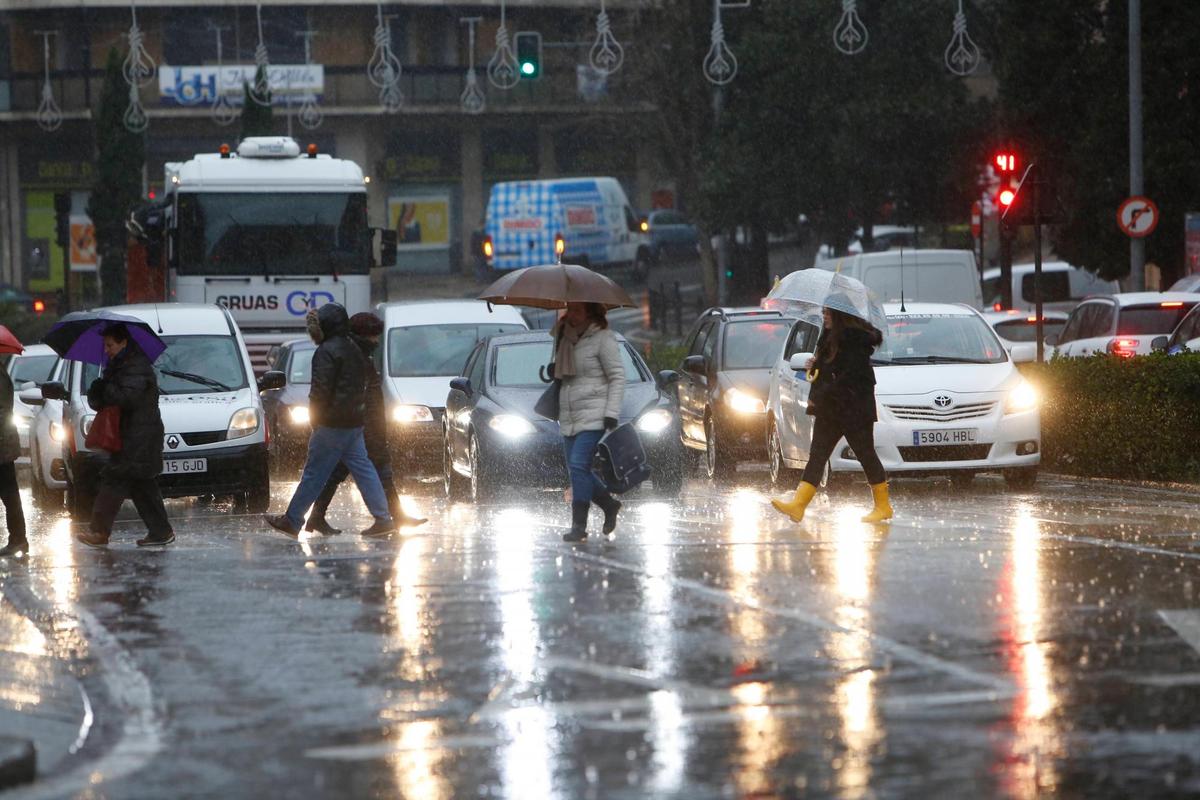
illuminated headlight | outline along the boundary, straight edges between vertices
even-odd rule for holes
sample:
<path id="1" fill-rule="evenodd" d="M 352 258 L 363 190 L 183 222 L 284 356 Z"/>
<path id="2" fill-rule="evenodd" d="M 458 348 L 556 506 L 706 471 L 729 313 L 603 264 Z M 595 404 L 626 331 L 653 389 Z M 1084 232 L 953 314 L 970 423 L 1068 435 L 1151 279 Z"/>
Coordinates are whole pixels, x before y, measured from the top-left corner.
<path id="1" fill-rule="evenodd" d="M 1035 387 L 1027 381 L 1023 381 L 1010 392 L 1006 400 L 1005 407 L 1006 413 L 1016 413 L 1028 411 L 1037 407 L 1039 400 L 1038 393 Z"/>
<path id="2" fill-rule="evenodd" d="M 527 435 L 535 431 L 533 424 L 523 417 L 509 414 L 502 414 L 494 417 L 489 421 L 489 426 L 502 435 L 511 438 L 516 438 Z"/>
<path id="3" fill-rule="evenodd" d="M 259 427 L 260 421 L 257 409 L 250 407 L 241 409 L 232 416 L 227 435 L 228 439 L 239 438 L 253 434 Z"/>
<path id="4" fill-rule="evenodd" d="M 638 420 L 636 426 L 639 431 L 650 434 L 656 434 L 667 428 L 671 424 L 672 416 L 666 409 L 653 409 L 642 415 Z"/>
<path id="5" fill-rule="evenodd" d="M 292 406 L 288 412 L 289 418 L 292 423 L 298 425 L 305 425 L 310 423 L 310 414 L 308 406 Z"/>
<path id="6" fill-rule="evenodd" d="M 15 427 L 19 430 L 25 430 L 29 428 L 30 421 L 29 417 L 13 412 L 12 417 L 12 421 Z"/>
<path id="7" fill-rule="evenodd" d="M 758 414 L 765 413 L 766 409 L 762 400 L 736 389 L 732 389 L 725 394 L 725 399 L 728 405 L 734 410 L 740 413 L 749 414 Z"/>
<path id="8" fill-rule="evenodd" d="M 67 436 L 67 428 L 60 423 L 51 421 L 49 428 L 49 434 L 53 441 L 62 442 L 66 440 Z"/>
<path id="9" fill-rule="evenodd" d="M 82 433 L 85 438 L 89 433 L 96 415 L 87 415 L 81 420 L 80 427 Z"/>
<path id="10" fill-rule="evenodd" d="M 394 421 L 403 424 L 433 421 L 433 413 L 429 407 L 422 405 L 401 404 L 397 406 L 393 409 L 392 416 Z"/>

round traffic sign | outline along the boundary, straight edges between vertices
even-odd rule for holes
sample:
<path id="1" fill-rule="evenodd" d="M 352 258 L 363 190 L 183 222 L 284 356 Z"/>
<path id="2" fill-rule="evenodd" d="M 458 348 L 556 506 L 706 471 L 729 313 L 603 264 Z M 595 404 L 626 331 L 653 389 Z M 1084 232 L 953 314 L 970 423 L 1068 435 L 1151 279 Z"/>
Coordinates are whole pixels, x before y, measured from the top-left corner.
<path id="1" fill-rule="evenodd" d="M 1118 225 L 1125 234 L 1132 238 L 1142 238 L 1150 235 L 1157 226 L 1159 218 L 1159 209 L 1152 200 L 1143 196 L 1133 196 L 1126 199 L 1119 208 L 1117 214 Z"/>

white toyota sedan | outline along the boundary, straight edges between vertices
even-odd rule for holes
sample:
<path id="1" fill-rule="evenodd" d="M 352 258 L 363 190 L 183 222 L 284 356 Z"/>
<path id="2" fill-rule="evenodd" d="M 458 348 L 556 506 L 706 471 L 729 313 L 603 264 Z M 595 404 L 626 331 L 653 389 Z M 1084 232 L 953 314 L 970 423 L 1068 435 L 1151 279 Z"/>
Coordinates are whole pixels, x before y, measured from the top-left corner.
<path id="1" fill-rule="evenodd" d="M 893 475 L 948 475 L 958 483 L 968 483 L 977 472 L 1001 472 L 1011 488 L 1030 489 L 1036 481 L 1041 451 L 1039 402 L 1036 390 L 1016 369 L 1013 358 L 1022 359 L 1033 344 L 1011 344 L 1012 356 L 978 311 L 958 304 L 910 303 L 902 312 L 900 304 L 885 304 L 889 327 L 884 342 L 874 355 L 878 423 L 874 430 L 876 450 L 886 470 Z M 809 387 L 803 367 L 815 348 L 819 331 L 811 323 L 796 322 L 770 378 L 768 427 L 768 453 L 773 481 L 787 486 L 794 483 L 808 460 L 813 418 L 806 415 Z M 858 461 L 843 439 L 836 448 L 825 473 L 826 480 L 850 473 L 862 473 Z"/>

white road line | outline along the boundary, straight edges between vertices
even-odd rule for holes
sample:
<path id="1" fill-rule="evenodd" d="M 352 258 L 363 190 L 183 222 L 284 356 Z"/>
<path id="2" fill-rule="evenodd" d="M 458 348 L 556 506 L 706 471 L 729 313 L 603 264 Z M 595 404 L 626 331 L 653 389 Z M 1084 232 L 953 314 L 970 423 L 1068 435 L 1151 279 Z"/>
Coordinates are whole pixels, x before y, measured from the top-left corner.
<path id="1" fill-rule="evenodd" d="M 492 736 L 469 735 L 448 736 L 430 740 L 416 745 L 406 745 L 397 741 L 391 741 L 366 744 L 315 748 L 305 751 L 306 758 L 341 761 L 364 761 L 382 758 L 404 752 L 425 751 L 442 749 L 449 750 L 480 749 L 495 748 L 507 744 L 508 740 Z"/>
<path id="2" fill-rule="evenodd" d="M 1192 610 L 1159 610 L 1158 614 L 1182 639 L 1194 649 L 1200 652 L 1200 611 Z"/>
<path id="3" fill-rule="evenodd" d="M 1074 543 L 1085 544 L 1106 548 L 1115 548 L 1150 554 L 1195 560 L 1200 559 L 1200 553 L 1185 552 L 1127 542 L 1059 534 L 1047 534 L 1043 533 L 1041 538 Z"/>

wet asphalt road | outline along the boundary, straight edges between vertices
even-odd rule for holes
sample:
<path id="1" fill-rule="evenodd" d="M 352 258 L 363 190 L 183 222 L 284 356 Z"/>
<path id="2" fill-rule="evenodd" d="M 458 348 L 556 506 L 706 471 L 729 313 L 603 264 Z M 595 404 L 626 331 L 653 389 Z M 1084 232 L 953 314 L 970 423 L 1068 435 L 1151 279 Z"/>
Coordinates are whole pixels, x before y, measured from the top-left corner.
<path id="1" fill-rule="evenodd" d="M 430 517 L 428 526 L 388 542 L 365 542 L 351 535 L 293 543 L 223 504 L 172 503 L 179 543 L 163 553 L 136 550 L 137 523 L 124 523 L 107 552 L 73 546 L 65 520 L 31 513 L 35 553 L 28 563 L 2 569 L 0 734 L 21 728 L 38 740 L 43 778 L 26 796 L 145 797 L 662 798 L 1184 796 L 1200 793 L 1200 606 L 1196 593 L 1200 530 L 1195 492 L 1043 478 L 1035 493 L 1010 494 L 999 480 L 980 478 L 967 490 L 936 481 L 898 482 L 891 526 L 860 524 L 869 499 L 865 485 L 818 499 L 799 527 L 768 509 L 765 472 L 752 471 L 721 487 L 694 478 L 677 501 L 631 494 L 615 540 L 563 545 L 568 510 L 557 492 L 517 491 L 500 504 L 446 506 L 435 483 L 408 485 L 407 508 Z M 350 529 L 369 523 L 351 491 L 338 498 L 331 519 Z M 279 483 L 276 507 L 292 486 Z"/>

